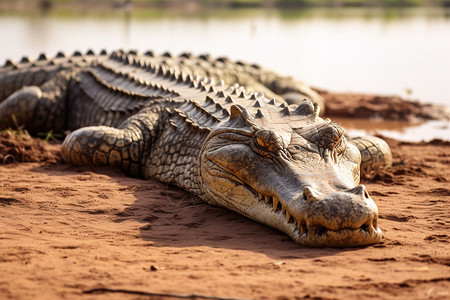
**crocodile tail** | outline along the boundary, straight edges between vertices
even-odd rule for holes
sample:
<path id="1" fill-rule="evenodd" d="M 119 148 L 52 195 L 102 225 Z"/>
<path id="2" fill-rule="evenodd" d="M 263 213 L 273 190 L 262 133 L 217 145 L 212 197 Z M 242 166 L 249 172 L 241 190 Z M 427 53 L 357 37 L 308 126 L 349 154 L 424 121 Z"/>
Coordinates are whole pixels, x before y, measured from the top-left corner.
<path id="1" fill-rule="evenodd" d="M 0 102 L 4 101 L 10 95 L 24 87 L 29 86 L 40 86 L 55 74 L 62 70 L 62 65 L 55 63 L 54 59 L 49 59 L 45 54 L 41 54 L 35 61 L 27 57 L 23 57 L 19 63 L 8 59 L 1 68 L 0 66 Z"/>
<path id="2" fill-rule="evenodd" d="M 92 51 L 89 51 L 84 55 L 77 51 L 75 51 L 72 55 L 68 56 L 62 52 L 58 52 L 55 56 L 51 57 L 43 53 L 34 59 L 28 57 L 24 57 L 18 62 L 11 60 L 7 60 L 0 68 L 0 103 L 6 99 L 10 95 L 24 87 L 31 86 L 35 86 L 39 87 L 59 73 L 66 71 L 84 67 L 97 58 Z M 104 55 L 103 51 L 100 55 Z"/>

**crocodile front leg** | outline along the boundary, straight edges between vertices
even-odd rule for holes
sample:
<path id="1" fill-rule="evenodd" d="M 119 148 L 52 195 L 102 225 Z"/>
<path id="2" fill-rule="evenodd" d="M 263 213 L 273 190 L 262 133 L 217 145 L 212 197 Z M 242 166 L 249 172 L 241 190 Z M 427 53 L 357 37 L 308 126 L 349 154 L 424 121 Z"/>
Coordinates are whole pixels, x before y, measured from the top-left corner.
<path id="1" fill-rule="evenodd" d="M 118 128 L 103 126 L 93 126 L 80 128 L 67 136 L 62 145 L 62 155 L 65 161 L 77 165 L 103 165 L 119 167 L 126 173 L 138 177 L 144 176 L 144 171 L 145 161 L 149 156 L 151 148 L 162 129 L 164 121 L 166 118 L 166 111 L 157 106 L 156 107 L 148 108 L 142 110 L 137 114 L 130 117 Z"/>
<path id="2" fill-rule="evenodd" d="M 390 167 L 392 164 L 392 155 L 388 144 L 383 140 L 379 138 L 372 136 L 366 136 L 350 139 L 349 141 L 353 144 L 360 150 L 361 156 L 361 164 L 360 168 L 361 172 L 361 177 L 371 178 L 375 176 L 380 170 Z"/>

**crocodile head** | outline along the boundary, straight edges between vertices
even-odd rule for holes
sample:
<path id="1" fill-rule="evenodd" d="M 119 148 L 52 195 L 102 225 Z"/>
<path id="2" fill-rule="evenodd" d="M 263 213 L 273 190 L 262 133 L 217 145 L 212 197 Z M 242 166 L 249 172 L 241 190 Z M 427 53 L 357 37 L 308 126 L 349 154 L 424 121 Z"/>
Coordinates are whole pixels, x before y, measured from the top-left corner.
<path id="1" fill-rule="evenodd" d="M 367 245 L 380 242 L 382 235 L 377 225 L 378 209 L 363 185 L 359 185 L 360 163 L 361 158 L 358 149 L 347 141 L 343 134 L 343 129 L 333 122 L 318 117 L 318 111 L 311 102 L 305 101 L 292 113 L 288 108 L 272 113 L 270 118 L 264 117 L 261 111 L 252 115 L 250 111 L 238 105 L 232 106 L 229 120 L 212 130 L 203 145 L 199 161 L 204 197 L 209 202 L 228 208 L 286 233 L 295 241 L 303 245 L 318 247 L 343 247 Z"/>

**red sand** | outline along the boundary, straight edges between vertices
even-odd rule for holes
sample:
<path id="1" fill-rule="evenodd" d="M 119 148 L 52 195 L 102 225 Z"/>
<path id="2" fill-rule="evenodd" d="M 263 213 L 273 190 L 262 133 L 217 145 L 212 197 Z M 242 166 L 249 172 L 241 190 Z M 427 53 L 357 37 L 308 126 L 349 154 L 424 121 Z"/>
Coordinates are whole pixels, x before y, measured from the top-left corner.
<path id="1" fill-rule="evenodd" d="M 128 177 L 118 171 L 104 168 L 74 167 L 59 163 L 58 145 L 51 145 L 5 134 L 0 137 L 0 160 L 10 164 L 0 165 L 0 299 L 178 299 L 173 296 L 153 296 L 149 293 L 194 295 L 228 298 L 263 299 L 450 299 L 450 143 L 439 141 L 415 144 L 388 140 L 393 152 L 395 166 L 365 184 L 380 209 L 379 224 L 384 233 L 384 242 L 369 247 L 346 249 L 316 249 L 303 247 L 294 243 L 284 234 L 221 208 L 211 206 L 183 191 L 151 180 L 147 181 Z M 14 161 L 40 161 L 25 163 L 14 163 Z"/>

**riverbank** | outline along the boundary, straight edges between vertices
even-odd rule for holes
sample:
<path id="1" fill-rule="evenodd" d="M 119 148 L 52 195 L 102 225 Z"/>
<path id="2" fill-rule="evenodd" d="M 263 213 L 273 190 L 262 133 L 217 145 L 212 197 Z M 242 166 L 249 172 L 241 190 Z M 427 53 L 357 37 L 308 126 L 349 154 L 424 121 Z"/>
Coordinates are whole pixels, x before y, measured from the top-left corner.
<path id="1" fill-rule="evenodd" d="M 394 156 L 394 167 L 371 180 L 363 182 L 379 207 L 380 215 L 379 224 L 384 234 L 383 242 L 368 247 L 349 249 L 313 249 L 296 245 L 284 234 L 224 209 L 211 206 L 181 190 L 155 181 L 130 178 L 118 171 L 104 168 L 74 167 L 60 163 L 59 144 L 50 145 L 40 141 L 36 147 L 23 140 L 11 146 L 34 154 L 35 159 L 42 162 L 14 163 L 0 165 L 0 280 L 0 299 L 144 299 L 179 299 L 175 295 L 198 295 L 212 300 L 221 297 L 247 299 L 362 299 L 448 299 L 450 287 L 449 227 L 450 191 L 447 186 L 450 175 L 450 143 L 437 140 L 430 143 L 406 143 L 388 140 Z M 0 144 L 7 140 L 3 135 Z"/>

